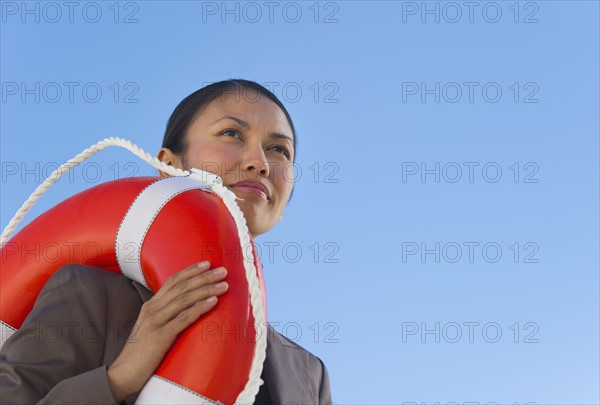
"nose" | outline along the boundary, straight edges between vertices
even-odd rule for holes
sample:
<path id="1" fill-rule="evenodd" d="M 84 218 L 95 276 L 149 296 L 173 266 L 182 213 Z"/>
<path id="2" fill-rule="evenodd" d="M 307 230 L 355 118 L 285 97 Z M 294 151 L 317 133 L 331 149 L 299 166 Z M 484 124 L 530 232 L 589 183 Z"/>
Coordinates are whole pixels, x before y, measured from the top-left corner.
<path id="1" fill-rule="evenodd" d="M 256 178 L 260 176 L 263 177 L 268 177 L 270 174 L 270 165 L 266 158 L 265 154 L 262 148 L 254 148 L 252 152 L 247 155 L 242 166 L 242 170 L 246 177 Z"/>

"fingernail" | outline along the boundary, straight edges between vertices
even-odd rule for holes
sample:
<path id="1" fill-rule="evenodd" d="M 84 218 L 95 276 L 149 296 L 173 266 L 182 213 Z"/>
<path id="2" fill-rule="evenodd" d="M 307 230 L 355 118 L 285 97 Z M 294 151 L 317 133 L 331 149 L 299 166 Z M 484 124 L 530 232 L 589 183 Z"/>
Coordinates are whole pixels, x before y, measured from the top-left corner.
<path id="1" fill-rule="evenodd" d="M 217 276 L 224 275 L 226 273 L 226 269 L 222 267 L 220 267 L 218 268 L 213 270 L 213 274 Z"/>
<path id="2" fill-rule="evenodd" d="M 219 289 L 223 289 L 227 287 L 227 283 L 225 282 L 220 282 L 215 285 L 215 287 Z"/>
<path id="3" fill-rule="evenodd" d="M 198 267 L 203 268 L 211 264 L 210 263 L 208 260 L 204 260 L 206 261 L 203 261 L 197 264 Z"/>
<path id="4" fill-rule="evenodd" d="M 211 304 L 216 302 L 217 301 L 217 297 L 213 296 L 206 299 L 206 303 Z"/>

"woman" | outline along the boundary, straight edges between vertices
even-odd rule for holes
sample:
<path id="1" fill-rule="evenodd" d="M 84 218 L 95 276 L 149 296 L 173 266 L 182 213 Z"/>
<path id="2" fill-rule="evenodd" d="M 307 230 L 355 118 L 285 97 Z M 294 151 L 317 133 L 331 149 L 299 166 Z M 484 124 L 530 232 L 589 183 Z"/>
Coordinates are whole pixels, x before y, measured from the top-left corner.
<path id="1" fill-rule="evenodd" d="M 91 403 L 133 403 L 141 389 L 154 372 L 180 332 L 218 305 L 218 297 L 227 293 L 227 268 L 211 268 L 210 262 L 203 262 L 184 269 L 168 280 L 155 295 L 140 285 L 122 276 L 91 267 L 72 265 L 63 267 L 47 282 L 23 327 L 7 341 L 0 352 L 2 403 L 59 403 L 68 402 Z M 168 122 L 159 159 L 168 164 L 184 169 L 196 168 L 216 173 L 236 196 L 253 239 L 271 230 L 283 216 L 284 209 L 292 193 L 293 181 L 285 170 L 296 157 L 296 133 L 288 112 L 275 95 L 257 83 L 244 80 L 228 80 L 209 85 L 185 98 L 175 109 Z M 327 370 L 320 360 L 269 327 L 267 353 L 262 377 L 265 382 L 255 400 L 255 404 L 280 403 L 331 403 L 331 398 Z M 57 325 L 66 331 L 57 342 L 31 335 L 49 325 Z M 97 324 L 98 336 L 90 337 L 76 331 L 77 326 Z"/>

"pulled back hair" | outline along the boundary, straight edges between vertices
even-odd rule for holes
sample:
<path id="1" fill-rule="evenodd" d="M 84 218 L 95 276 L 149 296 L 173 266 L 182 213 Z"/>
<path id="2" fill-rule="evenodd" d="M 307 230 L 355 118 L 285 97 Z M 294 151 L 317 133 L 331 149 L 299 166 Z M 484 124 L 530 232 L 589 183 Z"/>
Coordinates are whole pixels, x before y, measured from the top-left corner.
<path id="1" fill-rule="evenodd" d="M 176 155 L 183 159 L 188 146 L 186 140 L 185 136 L 189 127 L 194 120 L 211 102 L 217 98 L 237 90 L 237 96 L 241 95 L 245 96 L 248 90 L 254 90 L 262 97 L 266 97 L 277 105 L 284 113 L 292 130 L 293 135 L 294 157 L 295 162 L 297 145 L 296 132 L 291 118 L 286 108 L 276 96 L 266 88 L 255 82 L 242 79 L 231 79 L 213 83 L 202 88 L 189 95 L 179 103 L 173 112 L 168 121 L 163 140 L 162 147 L 170 149 Z M 259 99 L 248 99 L 254 102 Z"/>

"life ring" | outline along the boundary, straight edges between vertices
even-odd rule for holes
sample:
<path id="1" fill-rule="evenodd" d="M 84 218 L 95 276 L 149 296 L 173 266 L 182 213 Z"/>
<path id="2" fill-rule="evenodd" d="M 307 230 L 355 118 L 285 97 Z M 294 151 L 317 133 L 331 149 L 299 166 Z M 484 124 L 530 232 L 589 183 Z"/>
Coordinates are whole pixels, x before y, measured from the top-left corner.
<path id="1" fill-rule="evenodd" d="M 265 338 L 255 321 L 247 277 L 248 271 L 256 273 L 264 312 L 266 307 L 264 280 L 262 269 L 253 243 L 244 244 L 244 240 L 252 242 L 243 218 L 236 218 L 220 196 L 212 192 L 209 185 L 195 177 L 193 172 L 191 176 L 128 178 L 101 184 L 67 199 L 39 216 L 2 246 L 2 284 L 0 288 L 0 316 L 3 340 L 20 327 L 33 306 L 42 287 L 55 271 L 65 264 L 74 263 L 100 267 L 109 271 L 120 272 L 156 292 L 171 275 L 194 263 L 209 259 L 212 267 L 223 266 L 228 269 L 229 292 L 221 297 L 217 308 L 205 315 L 181 334 L 139 396 L 138 402 L 165 403 L 234 403 L 247 387 L 249 376 L 257 355 L 257 342 Z M 214 326 L 230 331 L 237 328 L 242 338 L 214 335 Z M 210 337 L 203 325 L 212 325 Z M 40 260 L 31 260 L 36 251 Z"/>

